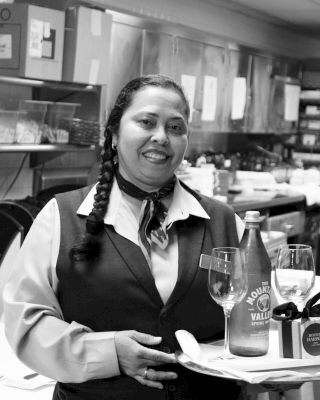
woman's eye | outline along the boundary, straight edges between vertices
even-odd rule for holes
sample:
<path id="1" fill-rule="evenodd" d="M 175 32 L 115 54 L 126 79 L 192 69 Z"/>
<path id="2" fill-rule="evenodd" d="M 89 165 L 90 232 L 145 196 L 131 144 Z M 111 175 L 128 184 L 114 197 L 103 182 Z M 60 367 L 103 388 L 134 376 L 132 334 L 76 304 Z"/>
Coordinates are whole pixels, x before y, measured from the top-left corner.
<path id="1" fill-rule="evenodd" d="M 186 132 L 186 128 L 183 124 L 175 123 L 170 123 L 168 127 L 170 131 L 176 134 L 184 134 Z"/>
<path id="2" fill-rule="evenodd" d="M 144 118 L 139 120 L 140 125 L 146 128 L 150 128 L 154 126 L 154 122 L 151 120 L 147 118 Z"/>

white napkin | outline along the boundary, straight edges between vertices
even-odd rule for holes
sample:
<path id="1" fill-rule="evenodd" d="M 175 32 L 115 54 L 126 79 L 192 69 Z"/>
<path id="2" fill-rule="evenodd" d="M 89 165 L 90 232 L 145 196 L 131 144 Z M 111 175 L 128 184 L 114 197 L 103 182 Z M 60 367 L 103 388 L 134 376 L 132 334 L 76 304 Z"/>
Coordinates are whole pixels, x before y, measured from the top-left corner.
<path id="1" fill-rule="evenodd" d="M 33 390 L 38 389 L 42 387 L 55 384 L 55 381 L 47 377 L 35 373 L 33 374 L 29 374 L 24 376 L 12 375 L 5 375 L 2 379 L 0 383 L 4 385 L 21 389 L 29 390 Z"/>
<path id="2" fill-rule="evenodd" d="M 16 356 L 6 340 L 3 321 L 0 318 L 0 385 L 13 387 L 30 390 L 35 390 L 48 385 L 54 385 L 55 381 L 50 378 L 41 375 L 32 370 L 20 361 Z"/>
<path id="3" fill-rule="evenodd" d="M 183 352 L 184 357 L 177 357 L 179 362 L 183 365 L 192 369 L 197 369 L 201 372 L 209 375 L 220 376 L 233 379 L 239 379 L 254 384 L 260 383 L 283 382 L 301 382 L 315 380 L 320 380 L 320 358 L 312 359 L 295 359 L 279 358 L 279 356 L 272 353 L 259 357 L 241 357 L 235 356 L 231 359 L 220 360 L 216 358 L 223 352 L 223 346 L 219 342 L 211 344 L 199 344 L 195 338 L 191 333 L 184 330 L 178 330 L 175 334 Z M 278 340 L 276 332 L 270 331 L 270 339 L 273 341 Z"/>
<path id="4" fill-rule="evenodd" d="M 320 187 L 318 183 L 319 182 L 307 182 L 303 181 L 299 182 L 298 179 L 293 179 L 295 180 L 291 180 L 290 184 L 286 183 L 284 183 L 278 184 L 278 189 L 284 191 L 286 190 L 290 192 L 294 192 L 302 194 L 305 196 L 307 205 L 310 206 L 314 204 L 320 204 Z"/>

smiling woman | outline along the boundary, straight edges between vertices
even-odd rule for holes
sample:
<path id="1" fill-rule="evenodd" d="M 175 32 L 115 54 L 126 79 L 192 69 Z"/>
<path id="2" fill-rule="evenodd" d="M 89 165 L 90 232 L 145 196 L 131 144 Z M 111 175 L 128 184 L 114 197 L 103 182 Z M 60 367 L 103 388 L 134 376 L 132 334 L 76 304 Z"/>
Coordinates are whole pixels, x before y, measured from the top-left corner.
<path id="1" fill-rule="evenodd" d="M 175 90 L 149 86 L 135 94 L 130 107 L 123 115 L 118 132 L 113 135 L 113 142 L 117 147 L 119 163 L 119 172 L 127 179 L 147 191 L 157 190 L 170 179 L 183 159 L 188 143 L 188 135 L 186 107 L 185 101 Z"/>
<path id="2" fill-rule="evenodd" d="M 4 313 L 7 338 L 20 359 L 35 371 L 58 381 L 53 395 L 54 400 L 129 400 L 170 399 L 201 400 L 203 391 L 221 393 L 231 400 L 238 399 L 239 388 L 235 383 L 191 372 L 177 364 L 174 354 L 179 348 L 174 332 L 180 329 L 191 331 L 198 341 L 223 337 L 224 317 L 220 307 L 213 302 L 207 290 L 207 270 L 198 267 L 201 254 L 210 254 L 213 247 L 238 245 L 238 238 L 242 231 L 238 218 L 229 206 L 214 199 L 197 194 L 177 178 L 175 172 L 181 164 L 188 142 L 189 105 L 181 87 L 170 78 L 160 75 L 147 75 L 135 79 L 127 84 L 120 93 L 108 119 L 100 173 L 96 185 L 56 195 L 38 214 L 18 255 L 16 264 L 4 291 Z"/>

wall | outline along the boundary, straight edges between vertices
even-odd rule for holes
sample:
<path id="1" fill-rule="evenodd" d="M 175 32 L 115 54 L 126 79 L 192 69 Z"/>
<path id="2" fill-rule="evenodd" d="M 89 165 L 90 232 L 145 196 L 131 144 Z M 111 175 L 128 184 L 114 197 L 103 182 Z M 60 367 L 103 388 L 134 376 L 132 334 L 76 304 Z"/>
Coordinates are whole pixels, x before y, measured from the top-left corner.
<path id="1" fill-rule="evenodd" d="M 53 2 L 52 0 L 29 0 L 30 3 L 61 9 L 71 5 L 80 3 L 109 9 L 130 14 L 151 24 L 155 23 L 162 26 L 162 29 L 173 35 L 190 28 L 191 35 L 196 35 L 198 40 L 205 42 L 211 41 L 213 37 L 217 45 L 229 41 L 231 47 L 237 48 L 237 44 L 255 48 L 266 53 L 278 54 L 282 56 L 306 58 L 311 57 L 320 57 L 320 41 L 310 39 L 278 27 L 269 20 L 263 19 L 259 16 L 251 16 L 245 15 L 238 10 L 230 9 L 227 1 L 217 1 L 213 4 L 200 0 L 147 0 L 89 0 L 85 1 L 61 0 Z M 111 83 L 108 88 L 108 101 L 112 99 L 114 93 L 117 93 L 122 84 L 135 75 L 135 65 L 139 69 L 141 48 L 126 46 L 127 59 L 125 63 L 114 51 L 114 57 L 112 58 L 113 72 Z M 5 178 L 0 181 L 0 197 L 6 190 L 9 183 L 14 176 L 19 166 L 19 160 L 13 163 L 10 155 L 1 154 L 2 160 L 0 164 L 0 177 Z M 14 190 L 9 193 L 8 197 L 22 197 L 31 194 L 32 172 L 28 167 L 28 159 L 23 170 L 24 177 L 15 184 Z M 141 30 L 137 29 L 135 41 L 139 43 Z M 224 2 L 224 7 L 220 6 Z"/>
<path id="2" fill-rule="evenodd" d="M 231 41 L 235 41 L 239 44 L 257 48 L 262 50 L 274 52 L 283 55 L 303 58 L 320 56 L 320 40 L 312 39 L 286 30 L 277 26 L 267 19 L 257 15 L 249 16 L 244 14 L 239 10 L 229 9 L 227 0 L 206 2 L 201 0 L 100 0 L 88 0 L 86 3 L 112 9 L 121 12 L 127 12 L 133 15 L 159 21 L 168 25 L 185 26 L 200 30 L 204 33 L 213 34 L 217 36 Z M 69 4 L 78 3 L 74 1 L 68 1 Z"/>

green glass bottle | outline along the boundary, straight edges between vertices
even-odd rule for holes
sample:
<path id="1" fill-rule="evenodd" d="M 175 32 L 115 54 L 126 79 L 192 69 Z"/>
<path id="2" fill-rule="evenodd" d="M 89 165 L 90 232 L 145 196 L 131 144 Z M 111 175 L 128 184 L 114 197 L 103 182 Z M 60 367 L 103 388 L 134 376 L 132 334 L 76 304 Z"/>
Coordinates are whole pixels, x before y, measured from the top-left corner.
<path id="1" fill-rule="evenodd" d="M 230 322 L 230 353 L 241 356 L 262 356 L 268 352 L 269 344 L 269 329 L 271 313 L 270 306 L 271 276 L 271 262 L 261 237 L 260 228 L 260 215 L 259 211 L 247 211 L 245 215 L 245 230 L 240 243 L 240 248 L 243 254 L 248 275 L 248 290 L 246 296 L 240 303 L 235 305 L 231 313 Z"/>

